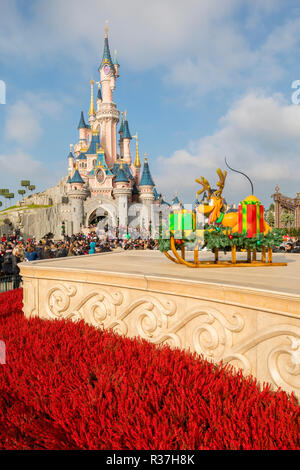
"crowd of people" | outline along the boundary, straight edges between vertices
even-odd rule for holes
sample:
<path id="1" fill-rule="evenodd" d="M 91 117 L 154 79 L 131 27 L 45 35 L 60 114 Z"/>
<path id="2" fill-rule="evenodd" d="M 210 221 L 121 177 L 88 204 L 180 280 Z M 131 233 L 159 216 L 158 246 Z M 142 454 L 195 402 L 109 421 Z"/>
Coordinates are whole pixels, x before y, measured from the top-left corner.
<path id="1" fill-rule="evenodd" d="M 300 239 L 294 238 L 289 237 L 289 239 L 283 242 L 280 246 L 275 248 L 273 251 L 276 252 L 295 253 L 300 253 Z"/>
<path id="2" fill-rule="evenodd" d="M 152 239 L 120 239 L 98 238 L 95 232 L 91 232 L 86 235 L 81 233 L 66 237 L 62 240 L 57 241 L 45 237 L 40 240 L 33 238 L 29 238 L 25 240 L 21 237 L 14 234 L 8 236 L 4 235 L 1 237 L 0 252 L 0 275 L 5 276 L 14 276 L 18 277 L 19 273 L 18 263 L 25 261 L 31 261 L 45 259 L 93 254 L 113 251 L 117 249 L 128 250 L 144 250 L 148 249 L 152 250 L 157 249 L 157 241 Z M 16 284 L 20 283 L 17 279 Z"/>
<path id="3" fill-rule="evenodd" d="M 31 237 L 25 240 L 20 236 L 13 234 L 8 236 L 4 235 L 1 236 L 0 251 L 0 276 L 12 276 L 14 279 L 14 287 L 18 287 L 20 283 L 18 262 L 28 262 L 36 260 L 93 254 L 118 250 L 144 250 L 148 249 L 153 250 L 158 249 L 158 241 L 150 238 L 146 239 L 116 238 L 113 239 L 106 237 L 99 238 L 95 232 L 92 231 L 86 235 L 82 233 L 75 234 L 70 237 L 65 236 L 63 240 L 56 241 L 46 236 L 40 240 Z M 289 240 L 275 250 L 273 251 L 300 252 L 300 240 Z"/>

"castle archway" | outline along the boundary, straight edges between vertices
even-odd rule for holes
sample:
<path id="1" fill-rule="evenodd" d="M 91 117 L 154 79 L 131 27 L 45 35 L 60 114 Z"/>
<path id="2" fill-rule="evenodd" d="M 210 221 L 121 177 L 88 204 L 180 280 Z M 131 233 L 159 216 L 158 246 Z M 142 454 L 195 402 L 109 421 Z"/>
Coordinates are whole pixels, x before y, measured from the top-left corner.
<path id="1" fill-rule="evenodd" d="M 110 228 L 111 227 L 116 227 L 117 223 L 117 216 L 116 209 L 113 204 L 105 203 L 100 203 L 96 201 L 94 202 L 96 203 L 90 206 L 86 216 L 86 225 L 87 227 L 92 225 L 97 227 L 99 223 L 104 227 Z"/>

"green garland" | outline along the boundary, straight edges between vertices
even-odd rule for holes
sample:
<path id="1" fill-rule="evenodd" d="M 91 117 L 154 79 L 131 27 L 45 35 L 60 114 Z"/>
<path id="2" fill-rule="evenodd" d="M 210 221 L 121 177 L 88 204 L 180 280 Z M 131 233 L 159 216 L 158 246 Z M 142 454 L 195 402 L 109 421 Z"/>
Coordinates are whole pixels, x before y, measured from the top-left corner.
<path id="1" fill-rule="evenodd" d="M 213 251 L 215 247 L 228 252 L 235 245 L 239 249 L 259 249 L 262 247 L 269 247 L 278 246 L 282 243 L 284 231 L 280 229 L 274 229 L 266 234 L 260 233 L 253 237 L 249 238 L 243 233 L 232 233 L 231 229 L 221 225 L 217 227 L 210 225 L 212 226 L 205 225 L 204 238 L 205 245 L 208 249 Z"/>
<path id="2" fill-rule="evenodd" d="M 250 248 L 252 250 L 256 249 L 259 250 L 263 247 L 269 247 L 278 246 L 282 243 L 284 232 L 282 229 L 272 229 L 272 231 L 265 235 L 261 233 L 251 238 L 247 238 L 247 234 L 239 233 L 232 233 L 232 229 L 221 225 L 218 226 L 206 224 L 204 228 L 204 245 L 207 249 L 212 251 L 216 248 L 220 249 L 225 252 L 230 251 L 233 245 L 235 245 L 237 249 L 246 249 Z M 190 236 L 182 238 L 182 232 L 179 231 L 174 233 L 175 243 L 176 249 L 180 249 L 184 243 L 185 248 L 193 250 L 195 245 L 196 235 L 193 231 Z M 171 249 L 170 244 L 170 231 L 161 229 L 158 241 L 160 252 L 168 251 Z M 164 237 L 161 236 L 164 232 Z"/>

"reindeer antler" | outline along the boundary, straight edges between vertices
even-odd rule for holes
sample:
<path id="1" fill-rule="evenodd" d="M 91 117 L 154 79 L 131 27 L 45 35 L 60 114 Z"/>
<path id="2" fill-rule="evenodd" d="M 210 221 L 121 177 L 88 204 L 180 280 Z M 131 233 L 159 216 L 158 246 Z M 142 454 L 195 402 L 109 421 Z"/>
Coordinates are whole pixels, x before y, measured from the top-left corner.
<path id="1" fill-rule="evenodd" d="M 219 177 L 219 182 L 217 182 L 217 186 L 220 188 L 218 190 L 214 192 L 215 196 L 219 198 L 221 195 L 224 188 L 226 176 L 227 176 L 227 172 L 225 169 L 223 173 L 219 167 L 217 170 L 217 173 Z"/>
<path id="2" fill-rule="evenodd" d="M 208 191 L 208 197 L 209 199 L 212 193 L 212 191 L 209 183 L 202 175 L 200 179 L 196 179 L 195 181 L 203 186 L 203 189 L 198 191 L 197 190 L 197 195 L 199 195 L 203 193 L 204 191 Z"/>

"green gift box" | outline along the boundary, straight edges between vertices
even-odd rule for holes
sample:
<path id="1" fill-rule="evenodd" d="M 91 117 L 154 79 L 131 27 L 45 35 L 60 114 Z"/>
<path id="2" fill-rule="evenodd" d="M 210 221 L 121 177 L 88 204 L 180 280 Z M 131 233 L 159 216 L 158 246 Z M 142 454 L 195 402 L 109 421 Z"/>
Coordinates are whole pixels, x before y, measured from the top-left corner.
<path id="1" fill-rule="evenodd" d="M 170 231 L 173 236 L 175 233 L 175 238 L 183 238 L 189 236 L 191 232 L 195 231 L 196 225 L 196 213 L 191 210 L 187 210 L 184 209 L 171 212 L 169 216 L 170 227 Z"/>

